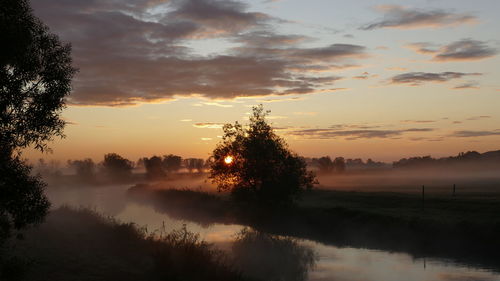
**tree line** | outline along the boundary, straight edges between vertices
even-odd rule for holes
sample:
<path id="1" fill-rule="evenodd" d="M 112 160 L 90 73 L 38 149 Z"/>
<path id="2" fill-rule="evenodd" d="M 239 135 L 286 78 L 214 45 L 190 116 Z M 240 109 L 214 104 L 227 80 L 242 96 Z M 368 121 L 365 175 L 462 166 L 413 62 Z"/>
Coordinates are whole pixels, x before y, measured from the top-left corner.
<path id="1" fill-rule="evenodd" d="M 79 180 L 88 181 L 93 181 L 100 177 L 104 177 L 109 180 L 118 182 L 129 180 L 132 176 L 134 170 L 144 170 L 146 178 L 155 180 L 164 178 L 171 174 L 184 171 L 190 173 L 203 173 L 208 166 L 207 160 L 199 158 L 183 158 L 177 155 L 171 154 L 161 156 L 155 155 L 151 157 L 143 157 L 135 162 L 121 156 L 115 153 L 109 153 L 104 155 L 104 159 L 100 162 L 96 163 L 93 159 L 88 158 L 77 160 L 67 160 L 67 167 L 72 170 Z M 37 166 L 37 171 L 43 175 L 56 177 L 62 175 L 57 163 L 51 162 L 47 163 L 42 159 L 40 159 Z"/>
<path id="2" fill-rule="evenodd" d="M 500 165 L 500 150 L 492 151 L 481 153 L 474 151 L 462 152 L 455 156 L 437 158 L 433 158 L 430 156 L 416 157 L 404 158 L 397 161 L 393 162 L 393 167 L 402 169 L 407 168 L 424 168 L 447 167 L 454 167 L 467 166 L 469 169 L 472 165 L 479 169 L 483 169 L 484 167 L 489 166 L 498 168 Z"/>

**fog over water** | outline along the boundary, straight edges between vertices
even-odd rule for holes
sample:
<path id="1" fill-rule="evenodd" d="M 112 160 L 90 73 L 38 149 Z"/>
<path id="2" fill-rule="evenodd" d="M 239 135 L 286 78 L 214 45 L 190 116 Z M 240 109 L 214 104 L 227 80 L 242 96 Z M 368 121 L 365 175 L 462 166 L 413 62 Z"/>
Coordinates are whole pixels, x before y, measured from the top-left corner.
<path id="1" fill-rule="evenodd" d="M 415 259 L 404 253 L 392 253 L 383 251 L 345 247 L 342 248 L 323 244 L 308 240 L 295 240 L 301 248 L 314 250 L 316 263 L 306 276 L 309 281 L 336 280 L 383 280 L 387 281 L 412 280 L 500 280 L 500 275 L 485 269 L 480 269 L 441 260 L 419 258 Z M 97 211 L 105 215 L 112 216 L 123 222 L 132 222 L 141 227 L 147 227 L 148 232 L 163 230 L 167 231 L 180 228 L 184 225 L 192 232 L 199 233 L 201 238 L 224 250 L 229 250 L 238 233 L 245 227 L 241 225 L 212 224 L 208 226 L 202 226 L 196 223 L 172 218 L 155 210 L 153 205 L 139 204 L 128 199 L 126 193 L 131 184 L 93 187 L 89 186 L 48 188 L 47 193 L 52 203 L 54 209 L 64 205 L 75 207 L 86 207 Z M 211 189 L 210 184 L 205 183 L 203 178 L 185 179 L 169 182 L 168 187 L 193 188 L 207 190 Z M 339 183 L 346 184 L 353 179 L 347 176 L 332 176 L 320 178 L 322 185 Z M 357 177 L 355 183 L 366 182 L 368 186 L 374 177 Z M 284 277 L 290 268 L 279 268 Z M 263 249 L 262 255 L 269 255 L 268 250 Z M 397 182 L 397 176 L 392 181 Z M 279 267 L 283 265 L 272 265 Z"/>

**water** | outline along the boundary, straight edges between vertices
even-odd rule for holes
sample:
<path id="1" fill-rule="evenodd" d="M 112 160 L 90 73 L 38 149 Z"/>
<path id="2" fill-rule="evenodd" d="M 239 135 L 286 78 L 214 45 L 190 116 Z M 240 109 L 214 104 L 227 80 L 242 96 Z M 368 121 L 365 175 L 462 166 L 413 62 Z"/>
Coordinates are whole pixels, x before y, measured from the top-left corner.
<path id="1" fill-rule="evenodd" d="M 409 254 L 374 250 L 344 247 L 342 248 L 323 244 L 308 240 L 298 240 L 299 245 L 313 249 L 317 258 L 314 268 L 309 271 L 307 280 L 312 281 L 341 280 L 345 281 L 368 280 L 398 281 L 403 280 L 409 281 L 434 280 L 438 281 L 500 280 L 500 274 L 488 270 L 435 259 L 414 259 Z M 65 205 L 90 208 L 106 215 L 112 216 L 123 222 L 132 222 L 141 227 L 146 227 L 149 232 L 156 231 L 163 228 L 167 231 L 180 228 L 184 225 L 191 231 L 199 234 L 201 238 L 216 245 L 222 249 L 227 249 L 236 236 L 245 226 L 238 225 L 213 224 L 205 227 L 192 222 L 174 219 L 165 214 L 157 212 L 154 208 L 148 205 L 143 205 L 127 200 L 126 191 L 130 185 L 122 186 L 117 185 L 103 188 L 72 188 L 47 191 L 54 208 Z"/>

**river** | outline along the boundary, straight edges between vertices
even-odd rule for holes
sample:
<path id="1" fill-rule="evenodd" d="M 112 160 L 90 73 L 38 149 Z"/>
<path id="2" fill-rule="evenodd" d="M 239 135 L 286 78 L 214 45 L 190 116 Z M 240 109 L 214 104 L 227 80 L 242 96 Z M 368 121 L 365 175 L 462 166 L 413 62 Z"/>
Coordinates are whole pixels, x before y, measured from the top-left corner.
<path id="1" fill-rule="evenodd" d="M 294 239 L 299 245 L 310 248 L 315 252 L 316 262 L 307 275 L 307 280 L 311 281 L 336 280 L 348 281 L 363 280 L 400 281 L 400 280 L 413 281 L 425 280 L 430 281 L 500 280 L 500 274 L 494 271 L 438 259 L 420 258 L 416 259 L 405 253 L 393 252 L 326 245 L 310 240 Z M 208 226 L 202 226 L 193 222 L 174 219 L 165 214 L 157 212 L 152 206 L 139 204 L 127 199 L 126 191 L 131 185 L 117 185 L 97 188 L 93 187 L 66 188 L 48 189 L 47 194 L 52 203 L 54 208 L 64 205 L 89 208 L 105 215 L 112 216 L 122 222 L 134 223 L 138 226 L 147 228 L 148 232 L 164 230 L 168 231 L 181 228 L 185 225 L 188 230 L 199 234 L 201 238 L 208 242 L 213 243 L 221 249 L 227 249 L 236 236 L 245 226 L 239 225 L 212 224 Z"/>

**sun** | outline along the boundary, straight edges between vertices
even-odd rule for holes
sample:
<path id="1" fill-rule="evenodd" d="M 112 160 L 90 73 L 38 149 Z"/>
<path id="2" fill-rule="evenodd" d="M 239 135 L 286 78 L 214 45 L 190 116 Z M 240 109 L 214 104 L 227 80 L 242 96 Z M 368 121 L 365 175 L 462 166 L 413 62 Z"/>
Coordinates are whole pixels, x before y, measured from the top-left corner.
<path id="1" fill-rule="evenodd" d="M 224 158 L 224 162 L 229 165 L 230 164 L 233 162 L 233 157 L 229 155 Z"/>

